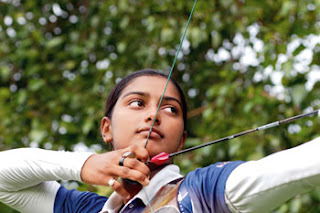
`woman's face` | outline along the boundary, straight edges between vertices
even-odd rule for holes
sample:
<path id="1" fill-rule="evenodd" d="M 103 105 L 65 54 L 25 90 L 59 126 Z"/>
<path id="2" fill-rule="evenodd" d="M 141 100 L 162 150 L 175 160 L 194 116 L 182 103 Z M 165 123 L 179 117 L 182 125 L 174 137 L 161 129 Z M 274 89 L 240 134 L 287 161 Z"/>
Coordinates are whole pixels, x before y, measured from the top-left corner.
<path id="1" fill-rule="evenodd" d="M 102 131 L 103 137 L 106 142 L 113 142 L 113 146 L 115 150 L 125 148 L 132 145 L 144 146 L 151 126 L 167 80 L 163 77 L 159 76 L 141 76 L 132 80 L 123 90 L 117 102 L 114 107 L 111 120 L 106 117 L 102 120 Z M 183 115 L 181 101 L 179 93 L 173 84 L 169 82 L 152 130 L 149 139 L 147 149 L 151 157 L 161 152 L 171 153 L 181 149 L 185 141 L 186 135 L 184 128 Z"/>

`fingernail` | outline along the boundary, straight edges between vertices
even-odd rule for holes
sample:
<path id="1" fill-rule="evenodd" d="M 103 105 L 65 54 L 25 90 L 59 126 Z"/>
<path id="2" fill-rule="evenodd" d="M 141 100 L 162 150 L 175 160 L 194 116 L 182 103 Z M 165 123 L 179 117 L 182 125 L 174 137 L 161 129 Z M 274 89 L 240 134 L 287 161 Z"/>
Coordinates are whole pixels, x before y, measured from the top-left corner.
<path id="1" fill-rule="evenodd" d="M 127 201 L 130 200 L 130 196 L 129 194 L 126 198 Z"/>

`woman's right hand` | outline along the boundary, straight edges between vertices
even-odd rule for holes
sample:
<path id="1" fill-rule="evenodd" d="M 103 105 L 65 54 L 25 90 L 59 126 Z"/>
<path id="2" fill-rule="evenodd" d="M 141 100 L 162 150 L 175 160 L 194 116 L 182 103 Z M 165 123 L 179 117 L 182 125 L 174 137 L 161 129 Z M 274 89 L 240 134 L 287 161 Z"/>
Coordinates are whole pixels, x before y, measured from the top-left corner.
<path id="1" fill-rule="evenodd" d="M 101 154 L 94 154 L 90 156 L 84 164 L 82 168 L 81 175 L 82 181 L 89 184 L 102 185 L 108 186 L 108 182 L 112 179 L 123 178 L 132 180 L 138 182 L 143 185 L 149 185 L 149 177 L 150 171 L 145 163 L 149 158 L 148 151 L 144 147 L 134 146 L 130 146 L 126 148 Z M 112 188 L 126 200 L 131 196 L 125 189 L 119 181 L 115 181 Z M 127 151 L 131 151 L 137 158 L 131 158 L 127 157 L 123 162 L 123 166 L 119 166 L 119 161 L 124 153 L 129 152 Z"/>

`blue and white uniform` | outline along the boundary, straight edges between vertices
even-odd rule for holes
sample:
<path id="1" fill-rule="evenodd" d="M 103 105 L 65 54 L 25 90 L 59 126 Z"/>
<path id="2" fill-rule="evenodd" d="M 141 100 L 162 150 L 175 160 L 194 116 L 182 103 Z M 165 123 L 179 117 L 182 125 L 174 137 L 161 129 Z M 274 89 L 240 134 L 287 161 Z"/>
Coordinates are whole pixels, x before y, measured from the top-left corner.
<path id="1" fill-rule="evenodd" d="M 179 188 L 179 206 L 181 212 L 269 212 L 284 202 L 296 195 L 310 190 L 320 185 L 320 157 L 318 153 L 320 149 L 320 137 L 312 141 L 291 149 L 276 153 L 256 161 L 240 162 L 217 163 L 207 167 L 198 169 L 187 174 Z M 89 192 L 81 192 L 74 190 L 67 190 L 55 180 L 76 180 L 81 181 L 81 169 L 84 163 L 91 153 L 79 153 L 50 151 L 38 149 L 25 148 L 0 152 L 0 201 L 22 212 L 42 213 L 65 212 L 98 212 L 102 213 L 125 212 L 141 212 L 161 187 L 176 179 L 181 178 L 178 167 L 174 165 L 169 165 L 156 174 L 151 180 L 149 184 L 124 206 L 121 197 L 114 193 L 108 198 Z"/>
<path id="2" fill-rule="evenodd" d="M 232 170 L 238 166 L 242 162 L 231 162 L 229 163 L 218 163 L 205 168 L 201 168 L 189 173 L 182 182 L 179 188 L 179 193 L 183 194 L 183 199 L 179 201 L 180 212 L 209 212 L 229 212 L 224 200 L 224 190 L 226 181 Z M 109 213 L 118 212 L 123 205 L 121 197 L 115 193 L 108 200 L 104 197 L 91 193 L 85 192 L 71 191 L 61 187 L 58 192 L 55 201 L 54 213 L 67 212 L 107 212 Z M 124 213 L 135 212 L 137 213 L 142 211 L 151 199 L 162 186 L 182 177 L 179 173 L 179 168 L 175 165 L 168 165 L 156 174 L 151 180 L 150 184 L 142 190 L 122 208 L 120 212 Z"/>

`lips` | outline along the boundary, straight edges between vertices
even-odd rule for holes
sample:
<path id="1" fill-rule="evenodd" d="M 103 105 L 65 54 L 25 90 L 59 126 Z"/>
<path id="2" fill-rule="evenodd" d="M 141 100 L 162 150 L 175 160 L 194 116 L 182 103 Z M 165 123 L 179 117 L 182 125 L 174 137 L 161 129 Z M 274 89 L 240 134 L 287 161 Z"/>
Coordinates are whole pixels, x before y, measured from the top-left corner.
<path id="1" fill-rule="evenodd" d="M 162 132 L 158 129 L 155 127 L 153 127 L 150 135 L 150 138 L 161 138 L 161 140 L 164 136 Z M 150 128 L 150 127 L 145 127 L 140 129 L 136 132 L 144 134 L 147 136 L 149 134 Z"/>

